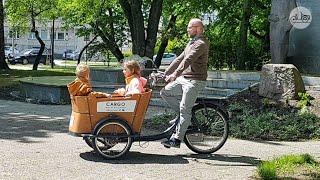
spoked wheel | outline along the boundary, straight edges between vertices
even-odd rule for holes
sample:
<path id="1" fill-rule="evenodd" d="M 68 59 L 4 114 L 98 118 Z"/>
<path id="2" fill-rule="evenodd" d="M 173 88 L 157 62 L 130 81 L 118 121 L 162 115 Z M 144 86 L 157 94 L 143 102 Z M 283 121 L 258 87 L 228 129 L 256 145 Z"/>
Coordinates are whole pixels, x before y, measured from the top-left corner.
<path id="1" fill-rule="evenodd" d="M 24 58 L 22 62 L 23 65 L 25 65 L 29 63 L 28 59 Z"/>
<path id="2" fill-rule="evenodd" d="M 89 147 L 93 148 L 93 142 L 91 138 L 89 137 L 83 137 L 83 139 Z"/>
<path id="3" fill-rule="evenodd" d="M 202 154 L 209 154 L 214 152 L 218 150 L 223 146 L 227 139 L 228 135 L 228 118 L 226 114 L 219 108 L 215 105 L 211 104 L 198 104 L 193 108 L 192 115 L 192 125 L 188 129 L 186 133 L 184 141 L 188 148 L 197 153 Z"/>
<path id="4" fill-rule="evenodd" d="M 89 137 L 83 137 L 84 140 L 88 146 L 94 149 L 93 144 L 93 138 Z M 107 147 L 111 148 L 112 146 L 111 145 L 107 145 L 104 140 L 104 138 L 97 138 L 97 142 L 98 141 L 101 143 L 106 144 L 106 149 Z"/>
<path id="5" fill-rule="evenodd" d="M 105 158 L 109 159 L 113 159 L 118 158 L 122 156 L 128 152 L 132 144 L 132 136 L 131 138 L 132 132 L 130 126 L 124 121 L 114 119 L 116 120 L 108 120 L 103 123 L 96 129 L 94 133 L 95 137 L 92 138 L 92 144 L 95 151 Z"/>

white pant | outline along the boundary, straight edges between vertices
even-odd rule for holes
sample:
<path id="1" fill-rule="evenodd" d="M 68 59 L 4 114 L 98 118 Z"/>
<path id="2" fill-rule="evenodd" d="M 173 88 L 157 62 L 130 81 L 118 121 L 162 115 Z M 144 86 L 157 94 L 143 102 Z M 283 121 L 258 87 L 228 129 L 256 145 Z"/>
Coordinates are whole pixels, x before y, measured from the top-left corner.
<path id="1" fill-rule="evenodd" d="M 169 105 L 175 111 L 180 114 L 180 118 L 179 122 L 176 127 L 176 131 L 171 138 L 175 138 L 182 141 L 189 125 L 191 125 L 192 107 L 193 107 L 199 93 L 206 85 L 206 81 L 187 79 L 180 75 L 175 81 L 171 82 L 164 87 L 160 92 L 160 94 L 162 97 Z"/>

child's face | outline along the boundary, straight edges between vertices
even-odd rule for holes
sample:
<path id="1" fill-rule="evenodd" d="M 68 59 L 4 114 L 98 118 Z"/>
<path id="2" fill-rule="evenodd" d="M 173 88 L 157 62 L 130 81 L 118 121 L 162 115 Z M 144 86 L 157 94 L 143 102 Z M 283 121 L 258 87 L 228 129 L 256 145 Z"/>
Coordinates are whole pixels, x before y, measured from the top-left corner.
<path id="1" fill-rule="evenodd" d="M 125 77 L 128 77 L 132 75 L 132 71 L 126 67 L 123 68 L 123 73 Z"/>

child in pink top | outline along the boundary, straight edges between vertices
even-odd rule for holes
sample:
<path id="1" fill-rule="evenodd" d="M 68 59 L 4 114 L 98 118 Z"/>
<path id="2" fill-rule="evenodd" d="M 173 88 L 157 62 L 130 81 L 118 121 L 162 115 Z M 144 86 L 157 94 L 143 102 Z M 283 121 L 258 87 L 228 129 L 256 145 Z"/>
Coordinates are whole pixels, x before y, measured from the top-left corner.
<path id="1" fill-rule="evenodd" d="M 120 95 L 128 95 L 141 93 L 145 92 L 144 87 L 146 85 L 147 81 L 144 77 L 141 77 L 140 71 L 140 67 L 137 61 L 133 60 L 128 61 L 124 62 L 123 67 L 123 72 L 125 77 L 126 87 L 127 88 L 121 88 L 115 91 L 115 93 L 117 93 Z"/>

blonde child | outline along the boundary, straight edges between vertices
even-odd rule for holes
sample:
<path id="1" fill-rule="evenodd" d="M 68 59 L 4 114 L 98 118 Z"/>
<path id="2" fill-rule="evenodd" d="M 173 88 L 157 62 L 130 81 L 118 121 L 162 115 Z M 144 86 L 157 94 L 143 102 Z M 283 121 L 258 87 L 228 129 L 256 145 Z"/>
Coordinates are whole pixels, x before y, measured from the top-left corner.
<path id="1" fill-rule="evenodd" d="M 120 94 L 118 95 L 124 96 L 128 95 L 141 93 L 145 92 L 144 87 L 146 85 L 147 81 L 144 77 L 141 77 L 140 71 L 140 67 L 137 61 L 133 60 L 131 60 L 123 63 L 123 73 L 125 77 L 126 86 L 125 88 L 121 88 L 117 90 L 115 90 L 115 93 Z"/>
<path id="2" fill-rule="evenodd" d="M 69 93 L 74 96 L 83 96 L 92 95 L 96 97 L 107 97 L 111 96 L 110 94 L 99 92 L 94 92 L 91 85 L 89 78 L 90 70 L 88 66 L 83 64 L 79 64 L 76 68 L 76 72 L 75 73 L 77 77 L 76 79 L 67 85 Z"/>

